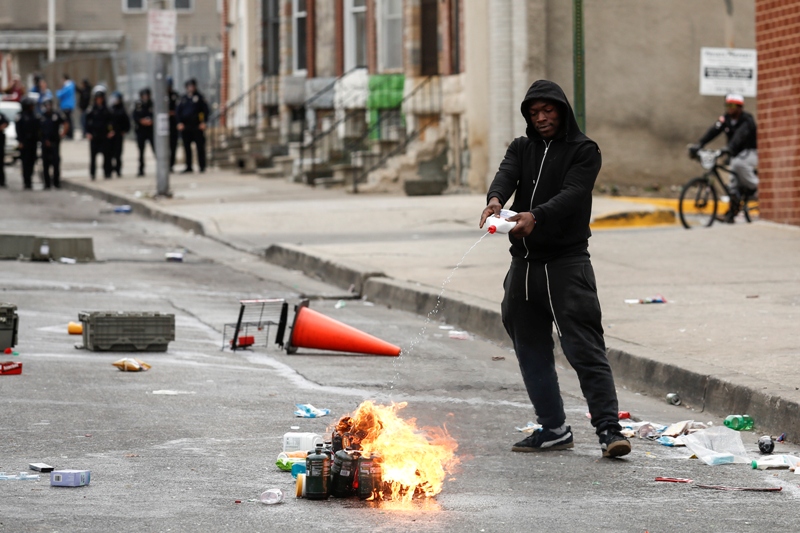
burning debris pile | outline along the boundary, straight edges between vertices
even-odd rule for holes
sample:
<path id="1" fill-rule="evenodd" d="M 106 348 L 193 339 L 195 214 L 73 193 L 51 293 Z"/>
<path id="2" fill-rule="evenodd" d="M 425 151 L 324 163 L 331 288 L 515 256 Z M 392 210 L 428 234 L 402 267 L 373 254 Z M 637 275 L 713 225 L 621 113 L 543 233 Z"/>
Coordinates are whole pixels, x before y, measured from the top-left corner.
<path id="1" fill-rule="evenodd" d="M 457 443 L 443 428 L 418 428 L 414 419 L 404 420 L 397 415 L 408 404 L 404 403 L 383 406 L 365 400 L 352 415 L 341 418 L 331 432 L 331 439 L 306 457 L 306 475 L 298 475 L 298 495 L 311 499 L 325 499 L 329 496 L 344 497 L 356 495 L 365 500 L 409 501 L 415 498 L 433 497 L 441 491 L 445 477 L 458 461 L 455 455 Z"/>

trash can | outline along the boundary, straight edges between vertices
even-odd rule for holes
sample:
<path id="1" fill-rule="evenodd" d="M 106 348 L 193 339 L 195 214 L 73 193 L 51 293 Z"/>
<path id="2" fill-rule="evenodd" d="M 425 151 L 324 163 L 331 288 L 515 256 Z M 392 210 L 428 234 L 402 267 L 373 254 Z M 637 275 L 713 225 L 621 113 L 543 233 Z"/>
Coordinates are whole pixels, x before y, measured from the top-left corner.
<path id="1" fill-rule="evenodd" d="M 4 350 L 7 348 L 12 348 L 17 344 L 18 322 L 17 308 L 15 304 L 7 303 L 0 303 L 0 350 Z"/>

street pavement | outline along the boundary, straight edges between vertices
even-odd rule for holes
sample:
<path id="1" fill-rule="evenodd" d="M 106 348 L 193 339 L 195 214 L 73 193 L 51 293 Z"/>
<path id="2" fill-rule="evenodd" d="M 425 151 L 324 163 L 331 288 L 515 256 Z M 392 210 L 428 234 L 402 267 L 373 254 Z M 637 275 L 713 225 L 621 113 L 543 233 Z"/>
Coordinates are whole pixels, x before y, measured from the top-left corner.
<path id="1" fill-rule="evenodd" d="M 678 224 L 595 229 L 590 242 L 610 355 L 618 379 L 627 386 L 658 396 L 677 391 L 686 401 L 722 414 L 748 412 L 766 430 L 800 435 L 800 368 L 793 364 L 800 346 L 797 324 L 800 317 L 800 228 L 761 222 L 750 224 L 741 222 L 733 225 L 717 224 L 708 229 L 685 230 Z M 147 209 L 147 213 L 178 222 L 236 248 L 261 255 L 272 246 L 274 260 L 347 288 L 354 280 L 357 290 L 373 288 L 371 296 L 388 304 L 427 315 L 431 301 L 447 301 L 439 316 L 498 342 L 507 342 L 498 317 L 504 275 L 509 263 L 507 237 L 493 234 L 476 243 L 484 234 L 476 225 L 485 201 L 483 195 L 457 194 L 428 197 L 409 197 L 398 195 L 354 195 L 340 189 L 329 190 L 213 169 L 204 174 L 171 175 L 172 199 L 150 199 L 155 191 L 154 162 L 148 163 L 149 177 L 88 181 L 80 143 L 65 155 L 66 176 L 71 186 Z M 664 213 L 664 202 L 595 196 L 592 217 L 601 222 L 621 213 Z M 662 295 L 668 304 L 630 305 L 624 300 L 647 298 Z M 133 159 L 136 150 L 129 144 L 126 158 Z"/>
<path id="2" fill-rule="evenodd" d="M 635 439 L 633 453 L 624 460 L 602 460 L 573 371 L 559 368 L 568 417 L 576 436 L 575 450 L 541 455 L 511 453 L 509 445 L 522 436 L 513 429 L 534 418 L 511 351 L 496 339 L 457 340 L 448 337 L 447 308 L 432 317 L 355 296 L 349 290 L 263 261 L 258 254 L 267 246 L 284 243 L 309 248 L 310 253 L 382 270 L 389 280 L 428 287 L 436 294 L 466 250 L 482 236 L 475 226 L 483 201 L 478 195 L 457 195 L 434 198 L 363 197 L 220 173 L 174 177 L 175 200 L 146 200 L 155 179 L 127 177 L 94 186 L 170 212 L 181 202 L 212 236 L 207 237 L 141 216 L 110 213 L 111 204 L 75 190 L 21 192 L 17 168 L 9 169 L 10 191 L 0 191 L 1 232 L 93 236 L 97 262 L 75 265 L 6 260 L 0 273 L 3 300 L 18 303 L 20 313 L 20 361 L 24 363 L 23 376 L 0 376 L 0 393 L 6 401 L 0 415 L 0 470 L 17 473 L 38 460 L 62 468 L 91 468 L 92 485 L 79 489 L 51 489 L 46 482 L 0 481 L 0 531 L 555 531 L 757 531 L 794 528 L 800 490 L 794 473 L 754 471 L 743 465 L 711 467 L 690 459 L 687 450 Z M 642 328 L 679 327 L 682 312 L 707 317 L 686 330 L 716 340 L 697 342 L 698 354 L 681 360 L 733 367 L 718 350 L 724 339 L 716 331 L 741 327 L 737 311 L 717 319 L 723 307 L 712 301 L 701 314 L 703 290 L 721 296 L 738 287 L 743 305 L 756 303 L 771 313 L 792 305 L 793 270 L 780 257 L 792 251 L 792 230 L 762 223 L 694 233 L 673 228 L 597 231 L 592 243 L 609 343 L 626 342 L 636 357 L 657 357 L 673 343 L 690 346 L 677 331 L 652 334 L 652 341 L 634 345 Z M 273 466 L 282 435 L 292 427 L 321 432 L 365 399 L 409 402 L 404 412 L 422 425 L 445 426 L 458 443 L 460 464 L 436 499 L 407 506 L 364 504 L 356 500 L 307 501 L 293 499 L 291 477 Z M 303 294 L 312 297 L 312 308 L 403 347 L 400 358 L 320 354 L 306 349 L 291 357 L 273 347 L 234 353 L 222 350 L 222 325 L 235 319 L 239 298 L 282 297 L 296 303 Z M 177 336 L 166 354 L 109 354 L 76 350 L 65 326 L 80 310 L 157 310 L 176 314 Z M 707 245 L 701 259 L 719 268 L 718 279 L 709 290 L 696 279 L 665 276 L 659 263 L 693 242 L 679 239 L 698 234 L 734 242 L 733 231 L 761 230 L 739 244 L 778 264 L 751 283 L 713 259 L 725 249 Z M 495 306 L 508 258 L 503 238 L 491 236 L 476 246 L 445 286 L 445 293 Z M 666 423 L 689 419 L 720 424 L 723 413 L 695 405 L 670 406 L 654 391 L 619 380 L 620 405 L 640 419 Z M 252 192 L 231 191 L 238 207 L 217 220 L 229 233 L 210 230 L 211 205 L 233 202 L 199 202 L 208 185 L 251 181 Z M 655 476 L 684 477 L 704 484 L 784 488 L 780 493 L 715 492 L 688 485 L 653 482 Z M 148 373 L 120 373 L 109 363 L 125 355 L 134 355 L 154 365 Z M 295 402 L 330 408 L 332 417 L 312 420 L 292 417 Z M 664 305 L 615 305 L 616 298 L 643 297 L 659 291 L 671 302 Z M 289 497 L 277 507 L 252 502 L 262 490 L 281 487 Z M 792 347 L 793 327 L 753 345 Z M 75 186 L 90 186 L 83 170 L 68 160 L 68 180 Z M 644 261 L 649 241 L 667 241 L 673 250 Z M 785 235 L 783 247 L 766 256 L 766 239 L 775 234 Z M 681 272 L 696 271 L 700 280 L 712 278 L 689 256 Z M 743 433 L 748 454 L 757 458 L 755 441 L 760 433 Z M 164 253 L 185 249 L 184 263 L 166 263 Z M 789 365 L 770 374 L 775 382 L 791 382 Z M 795 444 L 778 444 L 778 451 L 798 454 Z M 355 222 L 337 224 L 329 209 Z M 66 146 L 70 153 L 89 148 L 80 142 Z M 764 282 L 769 271 L 784 281 Z M 161 390 L 181 392 L 173 396 L 152 393 Z M 767 355 L 750 360 L 761 366 Z M 667 355 L 677 359 L 676 346 Z"/>

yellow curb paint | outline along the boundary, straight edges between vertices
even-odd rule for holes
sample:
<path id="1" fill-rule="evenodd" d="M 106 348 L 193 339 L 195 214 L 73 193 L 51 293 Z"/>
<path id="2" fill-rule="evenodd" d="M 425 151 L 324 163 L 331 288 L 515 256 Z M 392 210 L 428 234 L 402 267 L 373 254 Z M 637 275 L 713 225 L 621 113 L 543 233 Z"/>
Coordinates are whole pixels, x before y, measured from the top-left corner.
<path id="1" fill-rule="evenodd" d="M 674 210 L 662 209 L 652 211 L 637 211 L 614 213 L 603 215 L 595 219 L 589 226 L 593 229 L 607 229 L 631 227 L 644 227 L 668 225 L 673 225 L 677 224 L 677 218 Z"/>

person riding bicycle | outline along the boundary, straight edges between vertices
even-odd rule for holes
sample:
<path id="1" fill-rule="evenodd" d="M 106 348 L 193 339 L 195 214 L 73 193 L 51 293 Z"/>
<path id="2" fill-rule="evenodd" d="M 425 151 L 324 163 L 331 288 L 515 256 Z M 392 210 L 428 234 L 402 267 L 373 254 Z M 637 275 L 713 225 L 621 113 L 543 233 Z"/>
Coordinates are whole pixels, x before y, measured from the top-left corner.
<path id="1" fill-rule="evenodd" d="M 730 207 L 724 218 L 726 222 L 733 223 L 738 211 L 742 195 L 754 195 L 758 187 L 758 177 L 755 170 L 758 164 L 757 145 L 757 129 L 754 117 L 743 109 L 744 105 L 744 96 L 737 94 L 728 94 L 725 98 L 726 113 L 718 119 L 701 138 L 698 143 L 689 147 L 689 156 L 694 159 L 700 149 L 724 131 L 727 138 L 727 144 L 721 151 L 731 156 L 730 163 L 732 173 L 730 177 Z"/>

